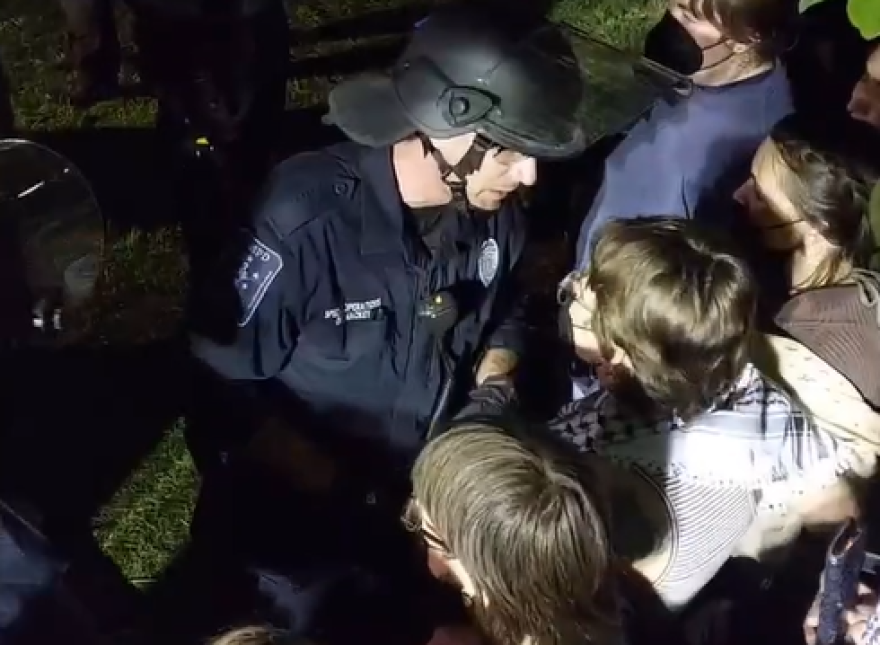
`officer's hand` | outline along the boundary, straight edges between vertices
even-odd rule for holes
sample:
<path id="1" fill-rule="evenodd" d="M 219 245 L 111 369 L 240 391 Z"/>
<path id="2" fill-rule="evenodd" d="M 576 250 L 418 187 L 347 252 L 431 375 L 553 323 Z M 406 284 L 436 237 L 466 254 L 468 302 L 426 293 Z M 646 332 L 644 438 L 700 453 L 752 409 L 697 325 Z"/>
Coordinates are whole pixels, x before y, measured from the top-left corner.
<path id="1" fill-rule="evenodd" d="M 276 418 L 272 418 L 257 432 L 247 447 L 246 453 L 249 458 L 265 466 L 297 487 L 312 492 L 323 493 L 330 492 L 336 482 L 337 470 L 335 462 L 294 428 Z"/>
<path id="2" fill-rule="evenodd" d="M 452 420 L 453 424 L 465 422 L 470 419 L 485 419 L 491 417 L 503 417 L 510 413 L 514 413 L 518 406 L 518 402 L 513 381 L 509 376 L 489 376 L 482 385 L 472 390 L 469 394 L 468 400 L 462 409 Z"/>
<path id="3" fill-rule="evenodd" d="M 503 377 L 512 378 L 518 363 L 518 357 L 516 353 L 510 350 L 499 348 L 495 348 L 487 350 L 477 369 L 475 381 L 478 387 L 482 385 L 488 379 L 494 377 Z"/>

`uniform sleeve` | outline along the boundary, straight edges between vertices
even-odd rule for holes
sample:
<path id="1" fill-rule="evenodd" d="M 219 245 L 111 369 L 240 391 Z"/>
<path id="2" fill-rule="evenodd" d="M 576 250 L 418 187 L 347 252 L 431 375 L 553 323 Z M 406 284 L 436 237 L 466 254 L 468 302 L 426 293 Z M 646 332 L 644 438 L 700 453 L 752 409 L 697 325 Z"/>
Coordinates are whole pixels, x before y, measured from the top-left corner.
<path id="1" fill-rule="evenodd" d="M 225 380 L 254 381 L 273 378 L 281 371 L 295 349 L 298 336 L 298 324 L 303 306 L 304 290 L 302 286 L 304 272 L 299 270 L 296 233 L 282 243 L 270 224 L 263 222 L 248 231 L 243 231 L 229 253 L 222 272 L 212 277 L 213 283 L 206 287 L 210 300 L 204 306 L 201 318 L 211 319 L 193 334 L 191 347 L 195 356 Z"/>
<path id="2" fill-rule="evenodd" d="M 499 287 L 498 299 L 495 305 L 493 318 L 491 322 L 492 328 L 487 340 L 486 349 L 506 349 L 520 355 L 524 352 L 526 327 L 525 318 L 525 311 L 522 291 L 520 288 L 521 282 L 518 275 L 518 266 L 513 271 L 504 284 Z"/>
<path id="3" fill-rule="evenodd" d="M 487 336 L 485 349 L 507 349 L 521 356 L 524 350 L 526 330 L 524 293 L 522 275 L 522 259 L 527 228 L 525 213 L 520 205 L 516 210 L 510 221 L 511 250 L 510 263 L 502 282 L 499 286 Z"/>

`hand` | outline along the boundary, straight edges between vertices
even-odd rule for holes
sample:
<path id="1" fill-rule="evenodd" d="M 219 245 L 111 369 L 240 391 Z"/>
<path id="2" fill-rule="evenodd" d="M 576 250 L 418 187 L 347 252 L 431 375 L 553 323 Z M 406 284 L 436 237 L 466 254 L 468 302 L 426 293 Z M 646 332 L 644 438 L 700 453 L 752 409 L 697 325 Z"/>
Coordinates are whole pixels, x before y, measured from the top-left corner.
<path id="1" fill-rule="evenodd" d="M 494 348 L 486 351 L 476 371 L 475 380 L 477 386 L 480 386 L 490 378 L 495 377 L 501 377 L 512 378 L 518 363 L 518 356 L 510 350 L 499 348 Z"/>
<path id="2" fill-rule="evenodd" d="M 878 599 L 876 593 L 862 583 L 859 588 L 859 595 L 855 609 L 845 612 L 844 617 L 847 633 L 847 640 L 855 645 L 871 645 L 866 637 L 866 631 L 870 620 L 876 614 Z M 804 622 L 804 634 L 807 645 L 817 645 L 817 630 L 819 622 L 819 594 L 816 598 Z"/>

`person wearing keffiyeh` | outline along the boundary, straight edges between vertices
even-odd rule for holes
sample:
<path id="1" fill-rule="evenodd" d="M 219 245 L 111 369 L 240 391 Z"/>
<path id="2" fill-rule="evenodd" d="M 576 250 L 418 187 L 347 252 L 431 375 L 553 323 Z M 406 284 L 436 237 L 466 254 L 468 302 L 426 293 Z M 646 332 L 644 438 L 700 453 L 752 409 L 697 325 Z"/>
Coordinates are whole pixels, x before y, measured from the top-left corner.
<path id="1" fill-rule="evenodd" d="M 568 441 L 585 455 L 585 465 L 605 472 L 612 500 L 612 542 L 616 551 L 649 579 L 670 608 L 684 607 L 732 555 L 739 554 L 765 509 L 764 491 L 788 480 L 836 481 L 848 471 L 853 457 L 847 444 L 820 430 L 783 389 L 751 363 L 748 356 L 755 327 L 757 288 L 745 261 L 696 223 L 658 216 L 608 224 L 597 241 L 589 270 L 569 276 L 560 288 L 563 328 L 567 322 L 574 363 L 580 365 L 582 398 L 566 406 L 547 426 L 551 433 Z"/>

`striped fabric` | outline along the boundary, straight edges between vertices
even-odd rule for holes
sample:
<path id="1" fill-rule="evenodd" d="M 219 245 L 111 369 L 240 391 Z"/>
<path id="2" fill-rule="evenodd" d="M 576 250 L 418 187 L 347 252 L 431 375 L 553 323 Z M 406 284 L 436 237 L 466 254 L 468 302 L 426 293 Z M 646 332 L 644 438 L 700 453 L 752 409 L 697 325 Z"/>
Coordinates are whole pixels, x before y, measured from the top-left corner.
<path id="1" fill-rule="evenodd" d="M 652 568 L 652 582 L 670 607 L 684 606 L 718 571 L 762 511 L 764 488 L 774 489 L 773 504 L 786 503 L 785 489 L 793 497 L 807 480 L 813 487 L 835 483 L 853 459 L 850 447 L 824 432 L 796 407 L 783 391 L 750 365 L 731 391 L 714 408 L 688 422 L 674 416 L 637 417 L 618 407 L 616 399 L 607 391 L 597 391 L 566 406 L 550 425 L 551 431 L 575 445 L 580 451 L 596 453 L 647 481 L 666 506 L 670 533 L 661 551 L 650 558 L 664 564 Z"/>

